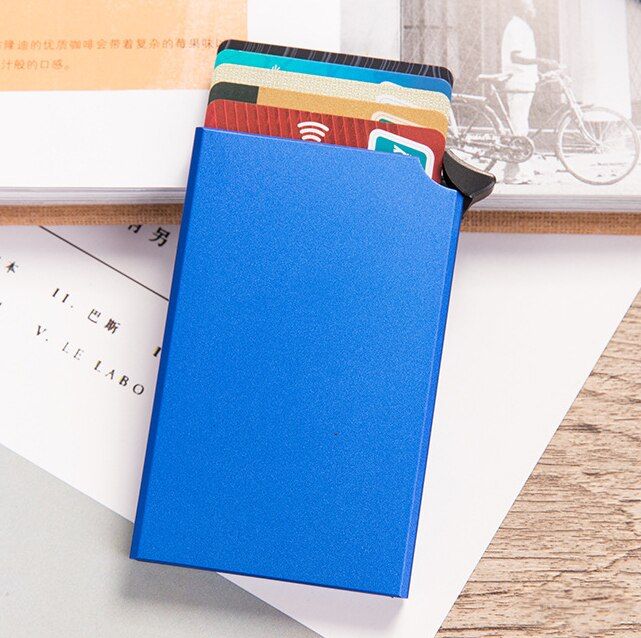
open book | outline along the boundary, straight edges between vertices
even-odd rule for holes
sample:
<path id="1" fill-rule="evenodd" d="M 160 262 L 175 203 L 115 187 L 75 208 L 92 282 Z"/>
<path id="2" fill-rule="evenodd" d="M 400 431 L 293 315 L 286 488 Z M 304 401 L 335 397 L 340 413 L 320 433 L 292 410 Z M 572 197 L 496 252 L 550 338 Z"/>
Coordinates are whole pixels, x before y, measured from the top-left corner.
<path id="1" fill-rule="evenodd" d="M 641 208 L 641 146 L 638 129 L 641 124 L 641 52 L 641 3 L 636 0 L 455 0 L 376 0 L 376 12 L 366 0 L 264 0 L 116 1 L 98 0 L 89 7 L 79 0 L 43 0 L 36 16 L 21 1 L 7 0 L 0 50 L 0 204 L 103 203 L 181 203 L 195 127 L 202 124 L 213 61 L 219 41 L 232 37 L 448 66 L 455 78 L 448 146 L 469 162 L 495 173 L 499 181 L 493 196 L 479 206 L 491 209 L 633 211 Z"/>

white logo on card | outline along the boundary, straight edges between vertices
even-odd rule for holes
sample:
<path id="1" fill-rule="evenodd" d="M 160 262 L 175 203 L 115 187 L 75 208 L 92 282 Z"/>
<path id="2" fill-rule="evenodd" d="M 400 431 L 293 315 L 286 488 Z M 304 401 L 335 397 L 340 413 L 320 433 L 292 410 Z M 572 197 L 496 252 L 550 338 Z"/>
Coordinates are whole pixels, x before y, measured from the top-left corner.
<path id="1" fill-rule="evenodd" d="M 311 141 L 322 142 L 325 136 L 329 131 L 329 127 L 321 123 L 312 121 L 305 121 L 297 124 L 302 140 Z"/>

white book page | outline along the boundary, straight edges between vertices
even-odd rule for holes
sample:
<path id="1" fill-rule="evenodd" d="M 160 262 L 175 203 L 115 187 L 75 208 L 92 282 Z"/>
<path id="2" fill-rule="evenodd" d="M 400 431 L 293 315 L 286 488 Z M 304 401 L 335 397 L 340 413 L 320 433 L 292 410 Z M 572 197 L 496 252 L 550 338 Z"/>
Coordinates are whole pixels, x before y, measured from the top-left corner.
<path id="1" fill-rule="evenodd" d="M 182 201 L 186 182 L 195 128 L 202 125 L 207 103 L 208 90 L 85 90 L 81 91 L 0 91 L 0 138 L 4 151 L 0 156 L 0 201 L 17 201 L 12 193 L 19 189 L 146 189 L 178 189 L 178 193 L 164 195 L 166 201 Z M 340 1 L 248 0 L 248 38 L 260 42 L 274 42 L 337 51 L 340 47 Z M 51 198 L 51 194 L 22 191 L 19 200 Z M 129 192 L 128 199 L 149 200 L 151 196 L 138 196 Z M 100 193 L 95 196 L 98 200 L 110 199 L 109 193 Z M 75 200 L 82 196 L 77 193 L 66 199 Z M 216 50 L 212 50 L 212 70 Z"/>

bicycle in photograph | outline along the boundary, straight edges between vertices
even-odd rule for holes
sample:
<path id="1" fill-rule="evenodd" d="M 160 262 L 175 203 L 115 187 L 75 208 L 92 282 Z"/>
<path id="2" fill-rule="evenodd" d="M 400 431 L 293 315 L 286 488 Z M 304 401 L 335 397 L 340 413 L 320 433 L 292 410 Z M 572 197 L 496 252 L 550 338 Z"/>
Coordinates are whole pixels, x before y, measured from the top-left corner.
<path id="1" fill-rule="evenodd" d="M 566 170 L 577 179 L 591 185 L 610 185 L 618 182 L 631 173 L 638 164 L 641 153 L 641 143 L 635 126 L 628 118 L 610 108 L 582 104 L 578 101 L 571 86 L 571 80 L 560 67 L 540 75 L 537 91 L 547 85 L 558 85 L 563 97 L 561 105 L 550 115 L 538 129 L 532 130 L 528 137 L 516 135 L 502 94 L 506 81 L 511 77 L 507 74 L 479 75 L 477 80 L 488 88 L 488 96 L 457 94 L 453 96 L 448 146 L 463 159 L 484 170 L 490 171 L 498 161 L 517 163 L 527 162 L 535 153 L 543 157 L 556 156 Z M 540 142 L 546 133 L 553 133 L 553 149 L 545 149 Z"/>

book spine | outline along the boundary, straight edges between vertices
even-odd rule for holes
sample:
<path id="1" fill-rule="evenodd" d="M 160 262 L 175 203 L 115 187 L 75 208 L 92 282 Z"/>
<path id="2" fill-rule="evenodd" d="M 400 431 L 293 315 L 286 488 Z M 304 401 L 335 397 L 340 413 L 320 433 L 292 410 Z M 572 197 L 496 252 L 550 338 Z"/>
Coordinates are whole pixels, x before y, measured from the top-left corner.
<path id="1" fill-rule="evenodd" d="M 202 128 L 196 130 L 181 226 L 174 268 L 170 297 L 164 333 L 161 357 L 153 406 L 144 464 L 134 526 L 130 555 L 132 559 L 142 558 L 140 551 L 141 538 L 144 531 L 144 526 L 147 492 L 152 470 L 159 415 L 163 407 L 163 393 L 167 365 L 170 355 L 175 313 L 175 309 L 179 295 L 186 246 L 189 234 L 189 223 L 194 194 L 199 170 L 202 136 Z"/>

